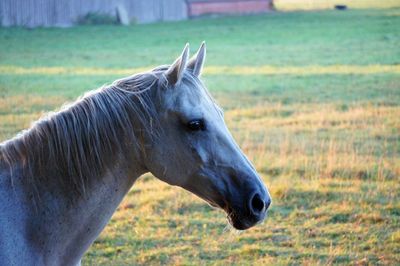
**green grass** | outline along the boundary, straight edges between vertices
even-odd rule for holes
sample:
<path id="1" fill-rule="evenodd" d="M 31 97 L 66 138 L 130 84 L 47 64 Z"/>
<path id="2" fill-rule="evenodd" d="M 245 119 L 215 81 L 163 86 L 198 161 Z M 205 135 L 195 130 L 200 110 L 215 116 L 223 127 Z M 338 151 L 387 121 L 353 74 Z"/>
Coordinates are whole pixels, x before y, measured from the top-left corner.
<path id="1" fill-rule="evenodd" d="M 239 234 L 226 229 L 226 219 L 222 212 L 211 208 L 188 192 L 167 185 L 148 175 L 141 178 L 129 193 L 104 231 L 85 256 L 83 265 L 174 264 L 252 265 L 321 264 L 381 264 L 394 265 L 400 263 L 400 84 L 400 73 L 357 75 L 351 73 L 303 75 L 226 75 L 218 73 L 203 76 L 206 84 L 226 111 L 226 120 L 234 136 L 253 162 L 272 193 L 273 203 L 267 220 L 261 225 Z M 400 9 L 363 10 L 277 13 L 267 15 L 205 19 L 182 22 L 124 27 L 112 26 L 87 26 L 65 29 L 42 29 L 28 30 L 17 28 L 0 29 L 0 66 L 17 66 L 27 68 L 50 67 L 124 69 L 170 63 L 180 52 L 186 42 L 190 42 L 193 50 L 205 39 L 208 46 L 207 65 L 224 67 L 261 66 L 270 65 L 278 68 L 339 65 L 343 66 L 400 65 Z M 97 75 L 0 73 L 0 140 L 7 139 L 28 126 L 44 112 L 55 109 L 64 102 L 73 100 L 84 91 L 98 87 L 121 76 L 111 74 Z"/>

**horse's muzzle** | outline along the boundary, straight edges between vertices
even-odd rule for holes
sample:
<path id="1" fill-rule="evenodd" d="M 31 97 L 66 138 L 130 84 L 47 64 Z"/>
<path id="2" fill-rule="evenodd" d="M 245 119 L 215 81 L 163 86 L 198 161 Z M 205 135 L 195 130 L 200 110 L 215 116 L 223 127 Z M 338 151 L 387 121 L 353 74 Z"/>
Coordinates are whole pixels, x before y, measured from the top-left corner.
<path id="1" fill-rule="evenodd" d="M 261 222 L 265 219 L 268 209 L 271 204 L 271 199 L 269 194 L 265 191 L 260 192 L 259 189 L 252 193 L 248 193 L 249 197 L 245 197 L 245 202 L 244 206 L 237 208 L 230 206 L 226 210 L 228 214 L 228 219 L 232 226 L 236 229 L 241 230 L 245 230 Z"/>

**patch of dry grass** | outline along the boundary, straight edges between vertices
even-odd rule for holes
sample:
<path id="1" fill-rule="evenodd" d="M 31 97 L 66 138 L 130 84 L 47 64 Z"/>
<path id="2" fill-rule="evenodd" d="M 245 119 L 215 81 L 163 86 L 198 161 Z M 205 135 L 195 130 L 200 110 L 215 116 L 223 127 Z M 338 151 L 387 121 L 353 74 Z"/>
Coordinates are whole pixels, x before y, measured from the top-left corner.
<path id="1" fill-rule="evenodd" d="M 150 175 L 146 175 L 137 182 L 118 209 L 110 223 L 83 260 L 85 265 L 174 264 L 178 265 L 197 264 L 221 265 L 226 264 L 335 264 L 339 263 L 372 264 L 392 264 L 399 261 L 399 221 L 400 161 L 399 157 L 400 107 L 359 104 L 344 107 L 336 104 L 286 104 L 262 102 L 252 95 L 247 99 L 255 103 L 252 107 L 232 108 L 226 111 L 226 120 L 239 144 L 254 163 L 262 177 L 268 185 L 274 201 L 268 218 L 263 224 L 243 233 L 231 231 L 222 212 L 209 207 L 199 199 L 181 189 L 164 184 Z M 52 109 L 64 100 L 58 97 L 50 98 L 13 96 L 2 102 L 0 120 L 2 127 L 2 138 L 8 137 L 42 115 L 37 110 Z M 229 99 L 229 95 L 221 93 L 218 97 Z"/>
<path id="2" fill-rule="evenodd" d="M 204 75 L 233 75 L 237 76 L 248 75 L 294 75 L 298 76 L 319 75 L 355 75 L 364 75 L 390 73 L 396 74 L 400 74 L 400 65 L 376 65 L 338 65 L 320 66 L 316 65 L 312 66 L 272 66 L 268 65 L 254 66 L 206 66 L 204 69 Z M 3 74 L 18 75 L 82 75 L 86 76 L 91 75 L 129 75 L 146 71 L 155 67 L 142 67 L 138 68 L 122 69 L 79 67 L 70 68 L 66 67 L 37 67 L 27 68 L 15 66 L 10 66 L 0 65 L 0 70 Z"/>
<path id="3" fill-rule="evenodd" d="M 345 110 L 340 110 L 334 105 L 321 105 L 315 104 L 287 106 L 286 105 L 259 105 L 251 108 L 231 110 L 227 113 L 228 123 L 237 132 L 247 132 L 237 136 L 242 147 L 255 164 L 257 168 L 268 173 L 279 172 L 296 172 L 309 177 L 330 177 L 339 176 L 351 178 L 369 178 L 373 176 L 381 180 L 400 176 L 400 161 L 397 156 L 400 127 L 400 108 L 390 106 L 355 106 Z"/>
<path id="4" fill-rule="evenodd" d="M 0 97 L 0 141 L 13 137 L 18 131 L 29 128 L 32 122 L 38 119 L 48 111 L 53 110 L 67 100 L 62 97 L 51 96 L 49 97 L 43 97 L 36 95 L 13 95 L 15 96 Z"/>

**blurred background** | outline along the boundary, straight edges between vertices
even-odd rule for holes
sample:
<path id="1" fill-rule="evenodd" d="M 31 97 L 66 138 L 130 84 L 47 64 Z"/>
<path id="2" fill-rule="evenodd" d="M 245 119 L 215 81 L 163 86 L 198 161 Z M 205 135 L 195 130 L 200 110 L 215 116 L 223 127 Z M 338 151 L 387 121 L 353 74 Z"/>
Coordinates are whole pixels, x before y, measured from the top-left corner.
<path id="1" fill-rule="evenodd" d="M 84 92 L 110 83 L 116 79 L 171 62 L 179 55 L 185 43 L 190 42 L 192 54 L 204 39 L 207 43 L 208 55 L 203 78 L 211 93 L 225 110 L 227 123 L 237 141 L 253 163 L 269 188 L 274 200 L 265 223 L 239 234 L 228 227 L 224 212 L 213 209 L 191 194 L 179 188 L 168 186 L 150 175 L 142 176 L 129 193 L 106 228 L 85 256 L 83 265 L 157 265 L 161 264 L 192 265 L 253 265 L 320 264 L 393 265 L 400 264 L 400 6 L 400 0 L 222 0 L 152 1 L 131 0 L 111 1 L 1 0 L 0 8 L 0 141 L 10 138 L 47 112 L 58 109 L 64 102 L 73 101 Z"/>
<path id="2" fill-rule="evenodd" d="M 88 1 L 76 0 L 65 1 L 49 0 L 3 0 L 0 4 L 0 20 L 2 26 L 47 27 L 66 27 L 79 24 L 119 23 L 125 25 L 140 23 L 148 23 L 164 21 L 175 21 L 184 20 L 201 16 L 208 16 L 228 14 L 238 14 L 261 13 L 276 10 L 282 11 L 297 10 L 337 9 L 342 11 L 348 8 L 391 8 L 400 6 L 400 0 L 387 0 L 383 1 L 371 0 L 171 0 L 92 0 Z"/>

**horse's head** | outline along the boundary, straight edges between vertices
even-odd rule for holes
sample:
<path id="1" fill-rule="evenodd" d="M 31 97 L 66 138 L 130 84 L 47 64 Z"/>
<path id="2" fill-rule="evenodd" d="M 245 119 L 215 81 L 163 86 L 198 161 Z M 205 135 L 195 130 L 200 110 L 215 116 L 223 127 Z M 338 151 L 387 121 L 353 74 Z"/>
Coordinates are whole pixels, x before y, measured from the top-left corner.
<path id="1" fill-rule="evenodd" d="M 146 151 L 146 167 L 158 178 L 170 184 L 179 186 L 194 193 L 214 206 L 218 206 L 227 212 L 230 223 L 237 229 L 244 230 L 256 224 L 264 219 L 271 201 L 269 193 L 252 165 L 235 142 L 225 124 L 222 111 L 216 104 L 199 78 L 206 55 L 206 50 L 204 42 L 197 53 L 192 59 L 188 59 L 188 44 L 179 58 L 170 66 L 156 68 L 154 71 L 160 73 L 157 93 L 160 100 L 157 106 L 161 130 L 160 135 Z"/>

